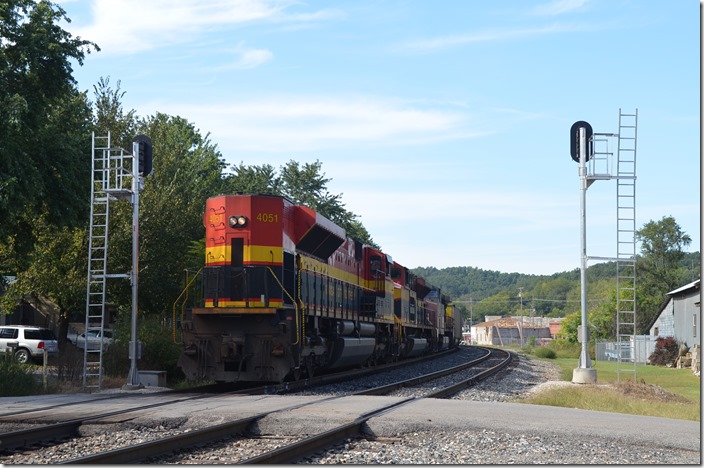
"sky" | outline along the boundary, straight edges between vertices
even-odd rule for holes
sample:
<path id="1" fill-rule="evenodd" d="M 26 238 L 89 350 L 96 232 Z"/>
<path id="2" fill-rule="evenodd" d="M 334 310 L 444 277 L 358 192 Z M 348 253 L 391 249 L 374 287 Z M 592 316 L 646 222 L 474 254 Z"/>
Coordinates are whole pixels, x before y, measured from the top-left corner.
<path id="1" fill-rule="evenodd" d="M 700 3 L 693 0 L 437 0 L 339 0 L 334 2 L 297 0 L 66 0 L 58 2 L 71 21 L 63 28 L 101 47 L 73 67 L 79 89 L 90 93 L 102 76 L 124 91 L 123 108 L 144 117 L 162 113 L 185 118 L 216 145 L 229 165 L 270 165 L 278 169 L 291 160 L 304 164 L 321 161 L 330 194 L 342 194 L 342 203 L 359 218 L 377 244 L 396 261 L 410 268 L 466 266 L 509 273 L 550 274 L 580 268 L 580 176 L 569 150 L 569 129 L 575 121 L 587 121 L 596 133 L 619 133 L 619 114 L 637 114 L 636 228 L 671 215 L 693 241 L 686 251 L 700 251 L 701 182 L 700 139 Z M 616 179 L 595 181 L 586 192 L 586 249 L 588 257 L 616 257 Z M 607 139 L 612 152 L 618 140 Z"/>

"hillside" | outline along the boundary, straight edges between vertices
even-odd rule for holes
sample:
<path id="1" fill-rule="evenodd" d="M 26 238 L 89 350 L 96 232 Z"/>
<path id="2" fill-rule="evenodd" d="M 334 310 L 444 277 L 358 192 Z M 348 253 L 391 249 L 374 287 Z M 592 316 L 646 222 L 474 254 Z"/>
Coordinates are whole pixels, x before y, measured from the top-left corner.
<path id="1" fill-rule="evenodd" d="M 423 267 L 412 269 L 413 273 L 423 277 L 439 288 L 463 310 L 467 319 L 471 313 L 475 323 L 482 320 L 485 315 L 516 315 L 521 313 L 521 301 L 524 315 L 529 315 L 532 309 L 534 315 L 543 316 L 562 317 L 580 310 L 580 269 L 546 275 L 535 275 L 516 273 L 505 273 L 473 267 L 464 266 L 439 269 L 434 267 Z M 615 293 L 616 262 L 605 262 L 589 266 L 587 270 L 588 298 L 589 308 L 595 307 L 608 300 Z M 700 266 L 700 252 L 686 253 L 680 264 L 684 284 L 699 278 Z"/>

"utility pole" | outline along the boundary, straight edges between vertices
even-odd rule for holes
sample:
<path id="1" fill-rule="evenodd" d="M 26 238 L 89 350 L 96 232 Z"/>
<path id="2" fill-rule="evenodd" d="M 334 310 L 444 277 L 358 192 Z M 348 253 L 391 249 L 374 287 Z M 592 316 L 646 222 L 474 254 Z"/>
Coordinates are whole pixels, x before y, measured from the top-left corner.
<path id="1" fill-rule="evenodd" d="M 520 314 L 521 318 L 520 327 L 520 344 L 522 348 L 524 344 L 523 324 L 524 326 L 523 319 L 524 321 L 523 314 L 523 287 L 519 287 L 518 290 L 519 290 L 518 294 L 520 299 Z"/>

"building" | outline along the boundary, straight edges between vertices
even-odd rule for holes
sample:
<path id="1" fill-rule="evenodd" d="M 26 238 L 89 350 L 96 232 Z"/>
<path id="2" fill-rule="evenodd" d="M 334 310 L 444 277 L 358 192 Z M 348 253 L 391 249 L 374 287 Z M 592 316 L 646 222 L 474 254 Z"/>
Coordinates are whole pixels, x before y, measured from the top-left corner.
<path id="1" fill-rule="evenodd" d="M 500 346 L 528 344 L 532 336 L 535 340 L 552 338 L 549 327 L 538 320 L 533 320 L 529 317 L 509 317 L 505 318 L 487 317 L 488 321 L 474 325 L 471 329 L 472 344 L 483 345 L 495 345 Z"/>
<path id="2" fill-rule="evenodd" d="M 653 340 L 659 337 L 672 337 L 681 343 L 686 343 L 690 348 L 696 345 L 701 345 L 700 279 L 667 293 L 669 298 L 649 328 L 649 335 Z"/>

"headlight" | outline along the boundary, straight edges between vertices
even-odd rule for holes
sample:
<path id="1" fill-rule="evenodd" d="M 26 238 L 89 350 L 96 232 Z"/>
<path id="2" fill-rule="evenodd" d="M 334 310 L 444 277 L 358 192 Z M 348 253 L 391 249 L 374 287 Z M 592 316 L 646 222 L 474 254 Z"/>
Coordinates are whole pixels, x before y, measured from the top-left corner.
<path id="1" fill-rule="evenodd" d="M 241 215 L 237 215 L 239 216 L 230 216 L 228 221 L 231 227 L 242 228 L 246 226 L 248 221 L 248 217 Z"/>

